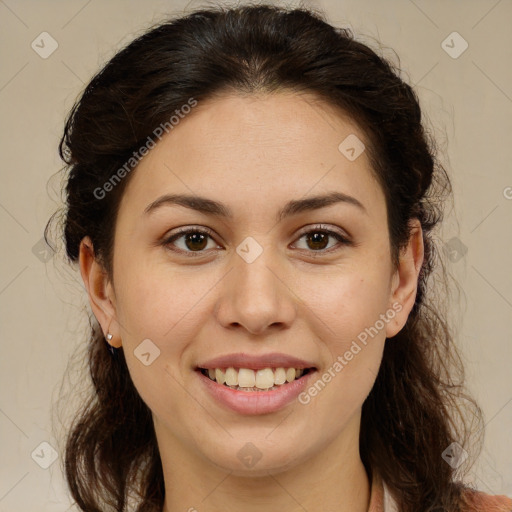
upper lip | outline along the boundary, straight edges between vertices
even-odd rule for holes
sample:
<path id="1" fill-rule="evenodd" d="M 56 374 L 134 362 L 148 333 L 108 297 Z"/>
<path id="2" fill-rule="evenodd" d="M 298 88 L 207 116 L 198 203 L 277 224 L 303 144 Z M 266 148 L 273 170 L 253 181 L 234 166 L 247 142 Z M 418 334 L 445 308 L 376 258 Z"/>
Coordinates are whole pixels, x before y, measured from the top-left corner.
<path id="1" fill-rule="evenodd" d="M 308 361 L 289 355 L 282 353 L 271 353 L 260 355 L 252 355 L 244 353 L 234 353 L 207 360 L 197 365 L 197 368 L 209 369 L 222 368 L 227 368 L 231 367 L 236 368 L 260 369 L 269 368 L 294 368 L 298 369 L 315 368 L 314 364 Z"/>

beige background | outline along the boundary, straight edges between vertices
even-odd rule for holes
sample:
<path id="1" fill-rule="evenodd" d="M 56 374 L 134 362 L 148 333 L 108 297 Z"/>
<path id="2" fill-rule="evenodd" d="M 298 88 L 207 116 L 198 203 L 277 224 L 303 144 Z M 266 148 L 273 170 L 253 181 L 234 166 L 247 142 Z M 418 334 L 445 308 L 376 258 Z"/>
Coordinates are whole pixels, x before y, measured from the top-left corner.
<path id="1" fill-rule="evenodd" d="M 0 408 L 1 453 L 0 476 L 0 512 L 72 510 L 58 460 L 45 470 L 34 461 L 51 462 L 48 443 L 60 454 L 62 441 L 55 438 L 51 420 L 53 403 L 64 393 L 71 391 L 72 401 L 62 410 L 64 415 L 80 402 L 78 373 L 71 373 L 71 381 L 60 389 L 68 360 L 82 342 L 87 326 L 84 292 L 76 271 L 64 265 L 61 253 L 47 259 L 38 244 L 48 217 L 59 206 L 60 166 L 57 149 L 65 115 L 92 74 L 125 43 L 167 14 L 177 14 L 204 4 L 181 1 L 26 1 L 0 0 L 1 75 L 0 80 L 1 157 L 0 222 L 2 245 L 0 276 L 1 339 Z M 512 257 L 512 68 L 511 1 L 335 0 L 310 3 L 324 9 L 332 23 L 353 28 L 362 40 L 376 47 L 375 38 L 398 53 L 405 78 L 413 83 L 437 137 L 455 188 L 455 210 L 449 216 L 441 237 L 445 244 L 456 236 L 467 249 L 447 265 L 459 282 L 463 295 L 453 306 L 454 320 L 459 327 L 459 341 L 464 350 L 470 389 L 480 401 L 487 423 L 484 452 L 468 479 L 485 492 L 512 495 L 512 381 L 511 377 L 512 349 Z M 42 32 L 47 32 L 58 42 L 58 49 L 44 60 L 30 47 Z M 440 45 L 455 30 L 469 45 L 466 51 L 454 59 Z M 454 40 L 452 52 L 461 49 L 461 40 Z"/>

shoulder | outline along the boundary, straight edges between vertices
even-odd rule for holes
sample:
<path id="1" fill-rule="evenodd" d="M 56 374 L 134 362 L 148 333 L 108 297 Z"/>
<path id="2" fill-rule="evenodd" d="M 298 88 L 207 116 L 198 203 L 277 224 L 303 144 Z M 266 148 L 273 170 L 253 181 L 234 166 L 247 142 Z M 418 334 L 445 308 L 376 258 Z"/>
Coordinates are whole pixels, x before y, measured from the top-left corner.
<path id="1" fill-rule="evenodd" d="M 464 505 L 461 511 L 464 512 L 512 512 L 512 499 L 504 495 L 491 495 L 469 487 L 464 487 L 463 493 Z M 373 481 L 371 501 L 368 512 L 398 512 L 398 507 L 395 501 L 392 497 L 388 487 L 378 476 L 375 476 Z"/>
<path id="2" fill-rule="evenodd" d="M 512 512 L 512 499 L 504 495 L 491 495 L 467 486 L 462 486 L 464 505 L 461 512 Z M 398 507 L 386 483 L 383 481 L 378 473 L 374 473 L 372 480 L 370 505 L 367 512 L 398 512 Z"/>
<path id="3" fill-rule="evenodd" d="M 464 492 L 464 496 L 466 503 L 465 512 L 512 512 L 512 499 L 504 495 L 492 495 L 467 487 Z"/>

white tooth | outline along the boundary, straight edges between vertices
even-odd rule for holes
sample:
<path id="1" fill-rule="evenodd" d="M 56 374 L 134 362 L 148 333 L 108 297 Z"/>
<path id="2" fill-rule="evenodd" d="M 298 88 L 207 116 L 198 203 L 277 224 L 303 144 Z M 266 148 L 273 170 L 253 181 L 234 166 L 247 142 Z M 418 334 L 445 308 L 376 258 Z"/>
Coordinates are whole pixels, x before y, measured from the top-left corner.
<path id="1" fill-rule="evenodd" d="M 264 368 L 266 369 L 261 369 L 256 372 L 255 387 L 261 389 L 265 389 L 273 387 L 274 383 L 274 372 L 269 368 Z"/>
<path id="2" fill-rule="evenodd" d="M 238 385 L 241 387 L 254 387 L 255 385 L 255 374 L 254 370 L 250 369 L 240 368 L 238 374 Z"/>
<path id="3" fill-rule="evenodd" d="M 277 385 L 281 385 L 285 383 L 286 381 L 286 372 L 284 368 L 280 367 L 281 368 L 276 368 L 274 376 L 274 383 Z"/>
<path id="4" fill-rule="evenodd" d="M 225 380 L 225 376 L 224 372 L 220 369 L 215 369 L 215 375 L 216 381 L 220 384 L 224 384 Z"/>
<path id="5" fill-rule="evenodd" d="M 291 382 L 295 380 L 295 368 L 288 368 L 286 371 L 286 380 L 287 382 Z"/>
<path id="6" fill-rule="evenodd" d="M 231 367 L 230 367 L 226 369 L 225 376 L 225 383 L 230 386 L 237 386 L 238 384 L 238 372 L 235 368 Z"/>
<path id="7" fill-rule="evenodd" d="M 304 371 L 303 369 L 296 369 L 295 373 L 295 377 L 298 378 L 302 376 Z"/>
<path id="8" fill-rule="evenodd" d="M 209 370 L 208 368 L 208 374 L 210 378 L 210 379 L 215 380 L 216 376 L 216 374 L 215 369 L 210 368 Z"/>

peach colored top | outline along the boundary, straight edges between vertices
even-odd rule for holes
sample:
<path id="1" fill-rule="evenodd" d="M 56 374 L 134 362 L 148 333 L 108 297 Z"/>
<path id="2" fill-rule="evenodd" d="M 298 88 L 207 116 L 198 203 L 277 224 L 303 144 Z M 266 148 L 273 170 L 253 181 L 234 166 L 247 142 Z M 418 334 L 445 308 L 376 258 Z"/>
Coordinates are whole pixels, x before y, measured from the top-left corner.
<path id="1" fill-rule="evenodd" d="M 467 487 L 467 498 L 468 506 L 467 511 L 476 512 L 512 512 L 512 499 L 503 495 L 490 495 Z M 370 501 L 368 512 L 399 512 L 395 501 L 392 497 L 387 487 L 378 474 L 374 472 L 372 484 L 371 488 Z"/>

